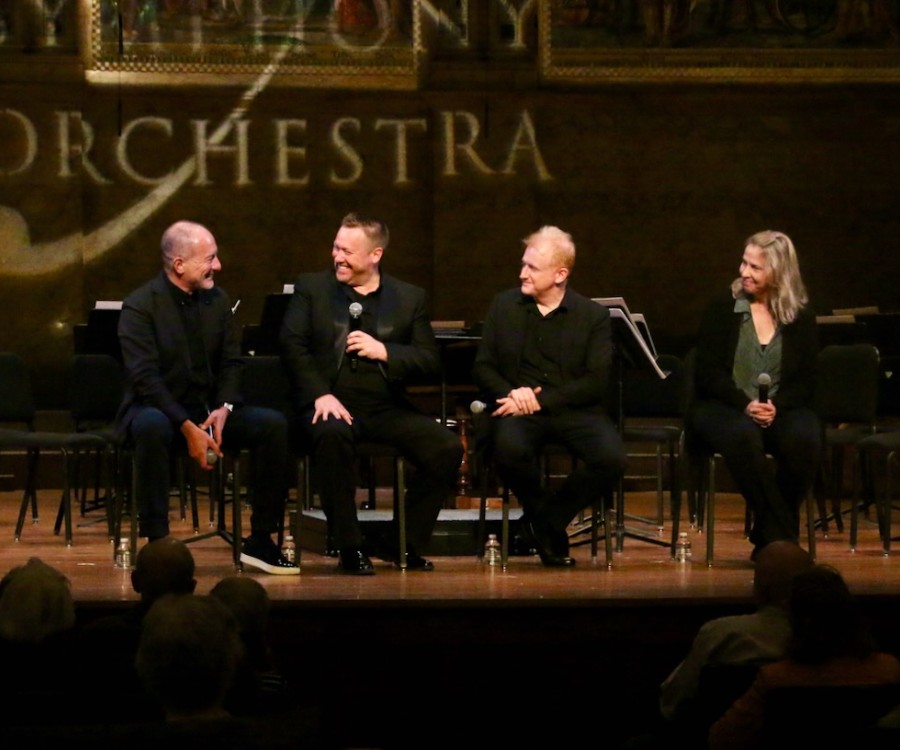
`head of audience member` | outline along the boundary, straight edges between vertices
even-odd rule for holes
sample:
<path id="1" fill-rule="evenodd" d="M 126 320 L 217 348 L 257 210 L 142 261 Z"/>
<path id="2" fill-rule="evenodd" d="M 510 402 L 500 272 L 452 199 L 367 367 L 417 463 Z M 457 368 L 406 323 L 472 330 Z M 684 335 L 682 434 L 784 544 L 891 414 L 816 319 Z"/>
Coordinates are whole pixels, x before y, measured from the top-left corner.
<path id="1" fill-rule="evenodd" d="M 0 638 L 11 643 L 35 645 L 40 644 L 53 637 L 71 632 L 75 624 L 75 607 L 68 579 L 60 572 L 36 557 L 31 557 L 26 564 L 14 568 L 7 573 L 0 582 Z"/>
<path id="2" fill-rule="evenodd" d="M 180 221 L 173 224 L 164 232 L 161 242 L 163 266 L 167 276 L 172 283 L 183 291 L 190 294 L 198 291 L 212 289 L 214 285 L 214 274 L 222 269 L 215 238 L 208 229 L 197 223 L 186 221 Z"/>
<path id="3" fill-rule="evenodd" d="M 779 231 L 766 230 L 753 235 L 744 242 L 744 252 L 740 269 L 740 275 L 732 284 L 732 293 L 735 298 L 744 297 L 765 301 L 777 322 L 783 324 L 791 323 L 808 301 L 808 296 L 800 271 L 799 260 L 793 243 L 787 235 Z"/>
<path id="4" fill-rule="evenodd" d="M 754 593 L 758 606 L 772 605 L 780 607 L 787 611 L 789 604 L 792 582 L 796 575 L 811 568 L 814 563 L 809 553 L 792 540 L 779 540 L 770 543 L 760 550 L 756 558 L 754 576 Z"/>
<path id="5" fill-rule="evenodd" d="M 521 261 L 520 282 L 522 294 L 534 298 L 538 304 L 551 304 L 558 303 L 564 295 L 569 276 L 573 268 L 575 260 L 575 246 L 571 235 L 554 226 L 545 226 L 523 240 L 526 247 Z"/>
<path id="6" fill-rule="evenodd" d="M 834 658 L 845 657 L 865 658 L 875 650 L 874 641 L 851 593 L 840 573 L 832 567 L 824 565 L 817 565 L 796 575 L 792 583 L 789 607 L 792 635 L 788 651 L 790 657 L 797 662 L 815 664 L 822 663 Z"/>
<path id="7" fill-rule="evenodd" d="M 356 288 L 361 292 L 367 293 L 376 289 L 380 279 L 380 261 L 389 242 L 389 230 L 385 223 L 377 219 L 349 213 L 343 219 L 334 241 L 332 249 L 333 268 L 338 282 Z"/>
<path id="8" fill-rule="evenodd" d="M 269 657 L 267 631 L 270 608 L 270 600 L 265 587 L 253 578 L 241 576 L 229 576 L 221 580 L 212 588 L 210 595 L 222 602 L 230 611 L 234 617 L 245 649 L 246 656 L 255 668 L 264 668 L 268 667 Z"/>
<path id="9" fill-rule="evenodd" d="M 155 600 L 166 594 L 192 594 L 196 587 L 194 559 L 186 544 L 178 539 L 169 536 L 149 542 L 139 550 L 131 576 L 132 586 L 135 592 L 140 594 L 142 605 L 145 609 L 149 608 Z"/>
<path id="10" fill-rule="evenodd" d="M 135 664 L 140 679 L 146 691 L 161 704 L 167 721 L 223 717 L 227 715 L 223 703 L 242 655 L 242 649 L 235 621 L 228 609 L 217 598 L 206 596 L 179 596 L 169 594 L 157 600 L 144 618 Z"/>

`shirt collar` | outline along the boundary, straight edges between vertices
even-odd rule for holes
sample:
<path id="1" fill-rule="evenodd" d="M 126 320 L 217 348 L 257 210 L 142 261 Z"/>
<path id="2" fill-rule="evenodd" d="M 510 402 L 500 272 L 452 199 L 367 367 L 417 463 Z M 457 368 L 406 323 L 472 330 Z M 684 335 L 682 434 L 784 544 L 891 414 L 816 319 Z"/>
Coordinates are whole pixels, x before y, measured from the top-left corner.
<path id="1" fill-rule="evenodd" d="M 187 306 L 200 301 L 202 292 L 199 291 L 191 293 L 186 292 L 177 286 L 166 276 L 165 279 L 174 301 L 179 307 Z"/>

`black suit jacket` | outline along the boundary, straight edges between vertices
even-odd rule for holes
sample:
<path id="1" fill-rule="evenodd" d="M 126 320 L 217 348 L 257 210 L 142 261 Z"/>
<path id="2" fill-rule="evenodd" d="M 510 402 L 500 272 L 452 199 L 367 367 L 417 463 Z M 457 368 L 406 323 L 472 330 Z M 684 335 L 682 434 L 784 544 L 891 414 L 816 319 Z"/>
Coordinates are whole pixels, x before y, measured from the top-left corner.
<path id="1" fill-rule="evenodd" d="M 182 320 L 165 275 L 163 272 L 124 299 L 118 330 L 128 382 L 118 418 L 118 429 L 123 436 L 140 406 L 158 407 L 177 427 L 191 416 L 181 402 L 190 387 L 192 365 L 189 345 Z M 233 330 L 233 316 L 228 296 L 220 287 L 200 292 L 201 329 L 212 375 L 212 386 L 208 405 L 212 410 L 225 402 L 240 403 L 240 348 Z"/>
<path id="2" fill-rule="evenodd" d="M 565 382 L 559 387 L 545 389 L 537 396 L 542 408 L 549 410 L 565 407 L 572 407 L 601 411 L 608 394 L 609 375 L 612 359 L 611 319 L 607 308 L 567 288 L 562 305 L 566 307 L 560 367 Z M 516 288 L 499 293 L 494 299 L 484 322 L 483 337 L 478 350 L 473 371 L 474 380 L 490 399 L 504 397 L 513 389 L 525 385 L 520 379 L 519 370 L 524 346 L 527 309 L 533 302 Z"/>
<path id="3" fill-rule="evenodd" d="M 301 411 L 308 409 L 316 398 L 331 393 L 344 357 L 349 327 L 348 302 L 344 286 L 335 279 L 334 272 L 330 271 L 300 275 L 294 286 L 294 292 L 283 321 L 280 337 L 283 359 L 292 384 L 295 406 Z M 440 357 L 430 321 L 426 313 L 424 290 L 382 273 L 376 338 L 386 345 L 389 361 L 378 364 L 395 398 L 405 401 L 404 386 L 412 378 L 438 375 L 440 370 Z"/>

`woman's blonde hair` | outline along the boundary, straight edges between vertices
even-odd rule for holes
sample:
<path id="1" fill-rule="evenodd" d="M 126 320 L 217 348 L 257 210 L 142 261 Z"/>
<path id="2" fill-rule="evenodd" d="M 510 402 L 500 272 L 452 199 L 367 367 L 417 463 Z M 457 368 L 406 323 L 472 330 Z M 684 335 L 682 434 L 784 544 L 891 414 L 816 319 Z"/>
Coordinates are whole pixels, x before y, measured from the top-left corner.
<path id="1" fill-rule="evenodd" d="M 760 248 L 767 264 L 768 284 L 771 291 L 769 295 L 769 308 L 779 325 L 791 323 L 797 316 L 799 312 L 808 302 L 808 295 L 800 273 L 799 262 L 793 242 L 786 234 L 777 231 L 767 230 L 752 235 L 744 243 L 745 248 L 752 245 Z M 737 278 L 731 285 L 732 294 L 736 299 L 744 296 L 741 279 Z"/>

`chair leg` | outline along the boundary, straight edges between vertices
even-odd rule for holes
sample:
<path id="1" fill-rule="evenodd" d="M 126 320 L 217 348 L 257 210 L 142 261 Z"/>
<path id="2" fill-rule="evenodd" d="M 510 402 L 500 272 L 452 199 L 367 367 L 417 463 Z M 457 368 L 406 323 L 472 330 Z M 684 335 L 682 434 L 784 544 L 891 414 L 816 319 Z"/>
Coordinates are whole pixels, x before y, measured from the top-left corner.
<path id="1" fill-rule="evenodd" d="M 479 479 L 480 497 L 478 523 L 476 529 L 476 556 L 479 561 L 483 560 L 484 554 L 484 547 L 486 536 L 486 517 L 488 484 L 487 469 L 484 460 L 479 463 Z M 507 543 L 506 534 L 502 535 L 501 543 L 504 547 Z"/>
<path id="2" fill-rule="evenodd" d="M 886 491 L 883 517 L 886 546 L 885 555 L 889 554 L 891 541 L 893 501 L 892 498 L 892 472 L 897 456 L 896 452 L 892 451 L 887 457 L 885 473 L 886 485 Z"/>
<path id="3" fill-rule="evenodd" d="M 707 537 L 706 552 L 706 561 L 707 567 L 711 567 L 713 563 L 714 553 L 714 530 L 715 508 L 715 456 L 710 456 L 708 460 L 706 498 L 705 504 L 706 506 L 706 524 L 705 529 Z"/>
<path id="4" fill-rule="evenodd" d="M 663 469 L 663 462 L 662 445 L 657 443 L 656 450 L 656 471 L 657 513 L 656 517 L 658 533 L 662 534 L 664 527 L 664 515 L 665 517 L 664 504 Z"/>
<path id="5" fill-rule="evenodd" d="M 861 466 L 865 459 L 861 452 L 856 452 L 858 453 L 856 461 L 857 467 L 854 469 L 852 483 L 853 491 L 851 499 L 851 508 L 850 547 L 851 551 L 855 551 L 857 547 L 858 535 L 858 513 L 861 502 L 860 488 L 862 475 Z"/>
<path id="6" fill-rule="evenodd" d="M 72 469 L 73 460 L 68 451 L 62 450 L 63 462 L 64 484 L 62 501 L 64 514 L 66 545 L 71 547 L 73 542 L 72 531 L 71 490 L 73 484 Z"/>
<path id="7" fill-rule="evenodd" d="M 592 562 L 596 562 L 598 555 L 599 526 L 602 522 L 604 528 L 603 537 L 604 541 L 605 561 L 607 569 L 613 569 L 613 551 L 611 531 L 615 525 L 614 498 L 607 494 L 601 497 L 600 501 L 593 504 L 591 515 L 591 546 Z"/>
<path id="8" fill-rule="evenodd" d="M 130 543 L 132 566 L 136 562 L 139 531 L 139 511 L 137 499 L 137 494 L 138 474 L 135 463 L 134 457 L 132 461 L 131 482 L 131 490 L 129 499 L 130 511 Z"/>
<path id="9" fill-rule="evenodd" d="M 843 533 L 844 528 L 843 521 L 843 516 L 841 506 L 841 496 L 843 484 L 843 454 L 838 447 L 833 447 L 831 453 L 831 486 L 832 514 L 834 518 L 836 527 L 839 533 Z M 855 540 L 851 545 L 855 548 Z M 855 498 L 850 501 L 855 502 Z"/>
<path id="10" fill-rule="evenodd" d="M 510 493 L 509 488 L 504 485 L 502 496 L 501 544 L 501 569 L 506 570 L 508 566 L 509 548 L 509 527 Z"/>
<path id="11" fill-rule="evenodd" d="M 824 462 L 821 462 L 816 473 L 812 490 L 814 494 L 818 515 L 816 524 L 820 526 L 823 532 L 823 535 L 827 540 L 829 532 L 829 517 L 826 504 L 826 496 L 825 469 Z"/>
<path id="12" fill-rule="evenodd" d="M 398 532 L 399 540 L 398 549 L 399 565 L 401 570 L 406 570 L 407 566 L 407 545 L 406 522 L 406 493 L 405 470 L 405 462 L 402 456 L 398 456 L 395 460 L 395 468 L 397 487 L 397 491 L 395 495 L 395 513 L 398 519 Z"/>
<path id="13" fill-rule="evenodd" d="M 680 530 L 681 515 L 682 495 L 681 487 L 676 473 L 674 471 L 671 479 L 672 483 L 671 506 L 672 524 L 672 528 L 670 550 L 670 555 L 674 560 L 676 552 L 676 545 Z"/>
<path id="14" fill-rule="evenodd" d="M 232 492 L 232 551 L 234 568 L 239 572 L 243 570 L 241 558 L 243 538 L 242 533 L 242 505 L 240 495 L 240 458 L 237 454 L 233 460 L 232 475 L 233 479 Z M 223 462 L 219 462 L 220 482 L 220 491 L 223 505 L 220 510 L 220 515 L 224 516 L 225 491 L 227 482 L 227 477 L 224 470 Z"/>
<path id="15" fill-rule="evenodd" d="M 23 491 L 23 496 L 15 532 L 15 540 L 19 542 L 22 532 L 26 514 L 30 504 L 33 524 L 39 521 L 37 501 L 36 484 L 37 466 L 40 453 L 38 449 L 28 449 L 26 456 L 26 472 L 25 487 Z"/>
<path id="16" fill-rule="evenodd" d="M 817 556 L 816 551 L 815 524 L 816 517 L 813 496 L 811 492 L 807 492 L 805 499 L 805 504 L 807 524 L 808 553 L 814 562 Z"/>
<path id="17" fill-rule="evenodd" d="M 303 498 L 298 496 L 295 509 L 293 526 L 292 531 L 295 543 L 295 562 L 298 568 L 301 567 L 301 534 L 302 522 Z"/>
<path id="18" fill-rule="evenodd" d="M 885 464 L 885 487 L 884 496 L 880 504 L 879 523 L 879 527 L 883 542 L 883 556 L 889 556 L 890 552 L 892 539 L 891 535 L 893 502 L 892 497 L 892 469 L 897 457 L 896 451 L 892 451 L 887 454 Z"/>

